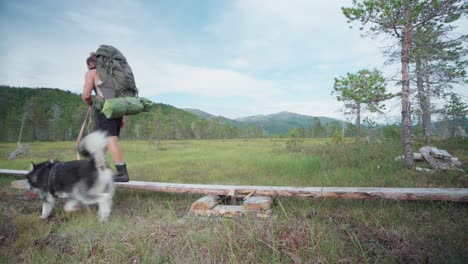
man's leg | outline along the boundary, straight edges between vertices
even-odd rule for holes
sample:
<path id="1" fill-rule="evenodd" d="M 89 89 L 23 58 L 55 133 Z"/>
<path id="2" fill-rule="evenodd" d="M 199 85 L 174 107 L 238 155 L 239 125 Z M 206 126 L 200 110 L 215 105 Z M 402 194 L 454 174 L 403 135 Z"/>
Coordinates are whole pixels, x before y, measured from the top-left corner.
<path id="1" fill-rule="evenodd" d="M 114 177 L 114 181 L 123 182 L 129 181 L 129 178 L 125 162 L 124 162 L 122 150 L 119 143 L 118 137 L 120 133 L 120 129 L 122 124 L 122 118 L 112 119 L 108 119 L 99 111 L 95 111 L 95 130 L 100 130 L 104 131 L 108 134 L 108 138 L 107 147 L 112 157 L 114 163 L 118 173 Z"/>
<path id="2" fill-rule="evenodd" d="M 125 162 L 124 162 L 122 150 L 119 143 L 118 138 L 117 136 L 112 136 L 108 138 L 108 147 L 117 170 L 117 174 L 115 175 L 114 176 L 114 181 L 119 182 L 125 182 L 129 181 L 129 178 Z"/>
<path id="3" fill-rule="evenodd" d="M 114 164 L 119 164 L 123 163 L 123 155 L 122 150 L 118 141 L 118 137 L 116 136 L 112 136 L 108 138 L 108 148 L 111 154 Z"/>

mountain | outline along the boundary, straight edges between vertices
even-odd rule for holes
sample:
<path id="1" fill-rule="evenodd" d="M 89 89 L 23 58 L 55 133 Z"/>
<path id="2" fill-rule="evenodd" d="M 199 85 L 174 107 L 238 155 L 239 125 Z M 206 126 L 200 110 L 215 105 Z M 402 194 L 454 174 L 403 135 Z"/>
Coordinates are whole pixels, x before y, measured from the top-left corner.
<path id="1" fill-rule="evenodd" d="M 285 111 L 274 114 L 266 115 L 259 115 L 240 118 L 236 119 L 236 121 L 246 124 L 258 125 L 262 127 L 270 134 L 283 134 L 287 133 L 291 129 L 297 127 L 303 126 L 305 128 L 309 127 L 312 123 L 314 116 L 309 116 Z M 338 122 L 341 124 L 342 121 L 333 118 L 318 116 L 319 120 L 323 126 L 332 122 Z"/>
<path id="2" fill-rule="evenodd" d="M 295 113 L 285 111 L 274 114 L 266 115 L 258 115 L 239 118 L 233 120 L 223 117 L 213 115 L 197 109 L 182 109 L 200 117 L 210 119 L 217 119 L 221 121 L 219 122 L 232 124 L 238 127 L 245 127 L 250 125 L 261 126 L 269 135 L 278 135 L 286 133 L 293 128 L 302 126 L 305 128 L 309 127 L 315 117 L 313 116 L 302 115 Z M 319 119 L 322 125 L 325 125 L 335 121 L 340 123 L 343 121 L 327 117 L 321 117 L 320 115 Z"/>
<path id="3" fill-rule="evenodd" d="M 213 119 L 214 118 L 218 118 L 218 116 L 213 115 L 198 109 L 186 108 L 182 108 L 182 110 L 189 112 L 203 118 Z"/>
<path id="4" fill-rule="evenodd" d="M 216 120 L 220 122 L 222 124 L 226 124 L 238 127 L 240 127 L 243 125 L 242 124 L 236 121 L 222 116 L 216 116 L 198 109 L 188 108 L 181 109 L 197 116 L 201 118 Z"/>

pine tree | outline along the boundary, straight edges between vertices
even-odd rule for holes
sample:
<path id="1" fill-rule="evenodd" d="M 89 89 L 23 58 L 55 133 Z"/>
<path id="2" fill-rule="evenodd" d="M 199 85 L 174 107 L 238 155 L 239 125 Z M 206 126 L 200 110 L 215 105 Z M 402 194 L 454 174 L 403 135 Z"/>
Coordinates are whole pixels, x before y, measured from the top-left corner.
<path id="1" fill-rule="evenodd" d="M 400 49 L 402 96 L 402 119 L 403 133 L 402 138 L 404 150 L 404 157 L 406 168 L 413 168 L 413 156 L 412 128 L 409 95 L 410 97 L 410 77 L 409 73 L 410 55 L 410 49 L 413 42 L 413 36 L 418 29 L 423 27 L 429 23 L 432 23 L 438 26 L 455 20 L 461 16 L 466 14 L 468 7 L 465 0 L 353 0 L 353 7 L 347 8 L 342 8 L 343 13 L 349 20 L 349 22 L 354 21 L 361 23 L 363 27 L 369 25 L 370 34 L 379 35 L 389 35 L 397 39 Z"/>
<path id="2" fill-rule="evenodd" d="M 367 110 L 371 112 L 381 111 L 385 108 L 383 101 L 396 96 L 386 92 L 386 84 L 384 79 L 380 72 L 374 69 L 373 71 L 367 70 L 362 70 L 355 74 L 348 73 L 346 77 L 335 78 L 334 89 L 332 93 L 337 95 L 337 100 L 343 102 L 349 113 L 356 115 L 356 140 L 359 141 L 361 134 L 361 115 L 363 111 Z"/>

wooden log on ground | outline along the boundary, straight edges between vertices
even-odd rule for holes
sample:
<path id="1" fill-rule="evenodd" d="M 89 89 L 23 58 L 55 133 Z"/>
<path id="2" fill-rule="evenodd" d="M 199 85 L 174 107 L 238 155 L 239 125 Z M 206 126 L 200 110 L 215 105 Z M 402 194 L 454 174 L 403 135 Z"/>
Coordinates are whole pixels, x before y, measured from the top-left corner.
<path id="1" fill-rule="evenodd" d="M 414 153 L 413 156 L 415 161 L 424 161 L 424 159 L 422 155 L 420 154 L 422 153 Z M 404 160 L 404 155 L 400 156 L 399 156 L 394 159 L 396 161 Z"/>
<path id="2" fill-rule="evenodd" d="M 0 175 L 7 176 L 23 177 L 30 171 L 24 170 L 16 170 L 4 169 L 0 169 Z"/>
<path id="3" fill-rule="evenodd" d="M 244 186 L 222 185 L 184 184 L 135 181 L 131 181 L 126 183 L 116 183 L 117 188 L 128 189 L 143 190 L 174 193 L 197 194 L 228 195 L 233 193 L 246 195 L 255 191 L 255 195 L 278 197 L 276 196 L 296 197 L 319 198 L 367 199 L 379 199 L 406 200 L 410 201 L 423 200 L 464 202 L 468 202 L 468 188 L 383 188 L 361 187 L 296 187 L 274 186 Z M 12 182 L 13 187 L 30 188 L 26 180 Z"/>
<path id="4" fill-rule="evenodd" d="M 431 169 L 418 167 L 415 167 L 416 171 L 424 172 L 429 173 L 435 173 L 436 171 Z"/>

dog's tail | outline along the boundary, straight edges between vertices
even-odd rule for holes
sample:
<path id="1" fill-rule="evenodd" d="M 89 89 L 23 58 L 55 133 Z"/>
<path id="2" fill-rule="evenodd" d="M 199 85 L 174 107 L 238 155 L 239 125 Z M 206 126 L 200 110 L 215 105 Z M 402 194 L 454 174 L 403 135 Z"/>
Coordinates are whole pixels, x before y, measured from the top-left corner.
<path id="1" fill-rule="evenodd" d="M 78 151 L 84 156 L 90 157 L 94 158 L 97 166 L 106 164 L 106 155 L 105 155 L 107 144 L 107 133 L 102 131 L 98 130 L 86 136 L 80 143 L 78 147 Z"/>

